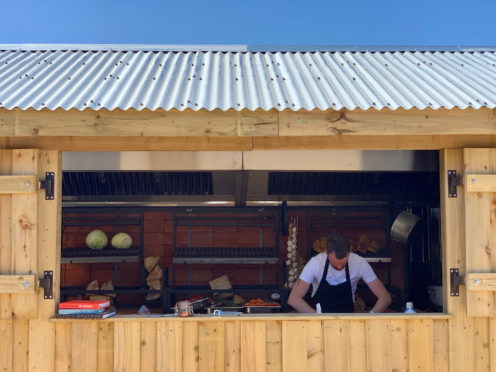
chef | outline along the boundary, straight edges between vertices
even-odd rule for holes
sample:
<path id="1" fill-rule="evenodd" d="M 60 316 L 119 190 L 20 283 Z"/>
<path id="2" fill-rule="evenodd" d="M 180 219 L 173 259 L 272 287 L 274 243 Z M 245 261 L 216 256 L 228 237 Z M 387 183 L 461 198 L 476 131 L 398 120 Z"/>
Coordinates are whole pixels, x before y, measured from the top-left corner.
<path id="1" fill-rule="evenodd" d="M 316 313 L 316 304 L 320 304 L 323 313 L 346 313 L 354 311 L 355 292 L 359 281 L 363 280 L 378 299 L 369 313 L 377 313 L 382 312 L 391 304 L 391 296 L 382 283 L 377 277 L 370 265 L 363 257 L 351 252 L 348 239 L 341 235 L 334 233 L 328 237 L 327 246 L 327 252 L 321 253 L 311 258 L 302 271 L 292 290 L 287 303 L 300 313 Z M 312 284 L 312 292 L 308 291 Z"/>

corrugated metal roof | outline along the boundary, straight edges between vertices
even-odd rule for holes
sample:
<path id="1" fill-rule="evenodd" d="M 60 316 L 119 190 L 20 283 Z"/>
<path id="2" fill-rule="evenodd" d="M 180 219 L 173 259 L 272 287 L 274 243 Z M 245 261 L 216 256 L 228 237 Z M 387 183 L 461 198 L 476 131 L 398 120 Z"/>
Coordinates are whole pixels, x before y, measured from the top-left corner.
<path id="1" fill-rule="evenodd" d="M 345 109 L 449 108 L 494 108 L 496 104 L 496 48 L 441 48 L 434 50 L 415 48 L 395 51 L 386 47 L 363 51 L 356 49 L 334 51 L 328 47 L 306 47 L 299 51 L 288 47 L 287 52 L 271 46 L 265 50 L 248 46 L 145 46 L 40 45 L 12 46 L 2 45 L 0 49 L 0 107 L 27 109 L 115 109 L 214 110 L 273 109 L 282 110 Z"/>

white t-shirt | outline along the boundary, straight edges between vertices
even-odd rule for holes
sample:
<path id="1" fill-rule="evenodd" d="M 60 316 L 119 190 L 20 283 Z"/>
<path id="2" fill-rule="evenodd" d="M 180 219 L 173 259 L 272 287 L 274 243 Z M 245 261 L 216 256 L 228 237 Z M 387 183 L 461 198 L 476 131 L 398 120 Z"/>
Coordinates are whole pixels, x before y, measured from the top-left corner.
<path id="1" fill-rule="evenodd" d="M 348 261 L 349 271 L 352 290 L 353 300 L 355 297 L 355 293 L 358 282 L 362 279 L 367 283 L 369 283 L 376 279 L 377 277 L 370 265 L 364 258 L 354 253 L 350 253 Z M 300 274 L 300 279 L 308 283 L 312 283 L 312 296 L 314 296 L 318 287 L 323 274 L 326 260 L 328 256 L 327 253 L 320 253 L 309 260 Z M 326 280 L 331 285 L 337 285 L 346 282 L 346 271 L 344 267 L 342 270 L 336 270 L 329 264 Z"/>

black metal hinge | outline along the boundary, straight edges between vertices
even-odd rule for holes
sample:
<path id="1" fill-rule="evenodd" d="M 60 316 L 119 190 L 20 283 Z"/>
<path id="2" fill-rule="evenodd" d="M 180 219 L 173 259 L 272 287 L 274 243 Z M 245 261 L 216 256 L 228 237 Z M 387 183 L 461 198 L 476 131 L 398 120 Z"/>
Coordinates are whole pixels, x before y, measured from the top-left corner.
<path id="1" fill-rule="evenodd" d="M 456 170 L 448 170 L 447 178 L 448 182 L 448 197 L 451 198 L 456 198 L 457 196 L 457 186 L 459 186 L 463 184 L 462 180 L 460 176 L 457 176 Z"/>
<path id="2" fill-rule="evenodd" d="M 46 176 L 45 180 L 40 180 L 39 183 L 39 188 L 41 189 L 45 189 L 45 200 L 53 200 L 54 198 L 54 172 L 46 172 Z"/>
<path id="3" fill-rule="evenodd" d="M 44 299 L 52 299 L 53 297 L 53 271 L 44 271 L 44 277 L 38 280 L 38 286 L 44 289 Z"/>
<path id="4" fill-rule="evenodd" d="M 453 296 L 459 296 L 459 285 L 464 284 L 464 277 L 459 275 L 459 269 L 457 268 L 451 268 L 450 271 L 450 295 Z"/>

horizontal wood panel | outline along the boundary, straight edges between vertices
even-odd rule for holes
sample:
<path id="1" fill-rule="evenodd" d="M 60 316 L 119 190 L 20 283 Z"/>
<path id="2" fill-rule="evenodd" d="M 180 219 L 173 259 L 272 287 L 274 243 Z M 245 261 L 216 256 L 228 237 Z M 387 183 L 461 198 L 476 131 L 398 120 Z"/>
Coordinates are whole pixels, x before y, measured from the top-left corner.
<path id="1" fill-rule="evenodd" d="M 468 291 L 496 291 L 496 273 L 468 273 L 465 279 L 465 283 Z"/>
<path id="2" fill-rule="evenodd" d="M 469 147 L 493 147 L 496 143 L 496 128 L 493 110 L 483 108 L 478 110 L 470 109 L 383 110 L 297 111 L 238 111 L 232 110 L 168 111 L 102 110 L 96 111 L 60 110 L 20 110 L 10 111 L 0 108 L 0 148 L 32 148 L 88 151 L 135 150 L 213 150 L 292 149 L 433 149 Z"/>
<path id="3" fill-rule="evenodd" d="M 38 181 L 36 175 L 21 175 L 17 176 L 0 176 L 0 194 L 14 194 L 29 193 L 33 193 L 37 191 L 37 187 Z"/>
<path id="4" fill-rule="evenodd" d="M 34 293 L 36 286 L 36 275 L 0 275 L 0 293 Z"/>
<path id="5" fill-rule="evenodd" d="M 45 150 L 84 151 L 200 151 L 240 151 L 263 150 L 316 150 L 337 149 L 360 150 L 435 150 L 448 148 L 479 147 L 491 147 L 496 145 L 496 135 L 453 135 L 449 134 L 427 135 L 381 135 L 372 136 L 318 136 L 250 137 L 236 137 L 232 136 L 218 137 L 211 137 L 185 136 L 181 137 L 157 136 L 150 137 L 78 136 L 34 136 L 0 137 L 0 148 L 10 149 L 21 148 L 37 148 Z"/>
<path id="6" fill-rule="evenodd" d="M 464 181 L 466 192 L 496 192 L 496 174 L 466 174 L 465 177 L 465 183 Z"/>

